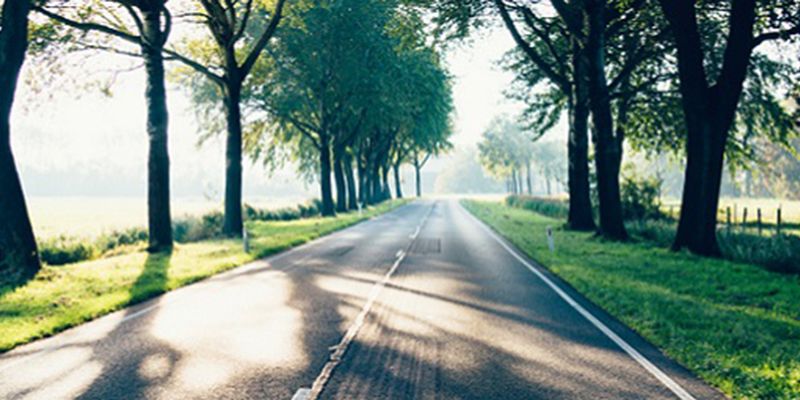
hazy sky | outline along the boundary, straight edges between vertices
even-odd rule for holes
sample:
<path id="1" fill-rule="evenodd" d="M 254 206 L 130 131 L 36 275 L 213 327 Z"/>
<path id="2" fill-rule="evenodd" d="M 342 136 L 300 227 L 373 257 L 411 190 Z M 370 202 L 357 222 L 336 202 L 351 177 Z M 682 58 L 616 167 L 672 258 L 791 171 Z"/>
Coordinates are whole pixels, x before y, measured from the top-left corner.
<path id="1" fill-rule="evenodd" d="M 114 195 L 144 195 L 145 189 L 146 136 L 145 131 L 144 71 L 140 69 L 119 75 L 113 88 L 114 97 L 107 97 L 94 90 L 76 97 L 73 93 L 57 92 L 52 100 L 41 100 L 45 96 L 35 95 L 25 83 L 18 89 L 19 104 L 12 117 L 12 143 L 26 190 L 30 195 L 69 194 L 99 195 L 109 190 Z M 513 44 L 507 32 L 497 27 L 450 51 L 447 60 L 451 73 L 455 76 L 454 97 L 456 109 L 454 142 L 457 147 L 472 146 L 479 140 L 482 130 L 497 114 L 518 112 L 521 106 L 505 99 L 502 93 L 512 79 L 511 74 L 500 69 L 495 63 Z M 218 197 L 223 188 L 223 141 L 219 138 L 212 139 L 198 149 L 195 117 L 185 94 L 173 86 L 168 94 L 170 117 L 170 145 L 173 191 L 176 196 L 205 196 Z M 303 188 L 290 170 L 269 178 L 261 166 L 253 166 L 248 162 L 245 169 L 245 194 L 266 196 L 288 191 L 296 193 Z M 93 63 L 114 63 L 119 56 L 101 55 Z M 316 191 L 316 185 L 307 187 L 309 196 Z M 36 106 L 25 111 L 23 104 Z"/>

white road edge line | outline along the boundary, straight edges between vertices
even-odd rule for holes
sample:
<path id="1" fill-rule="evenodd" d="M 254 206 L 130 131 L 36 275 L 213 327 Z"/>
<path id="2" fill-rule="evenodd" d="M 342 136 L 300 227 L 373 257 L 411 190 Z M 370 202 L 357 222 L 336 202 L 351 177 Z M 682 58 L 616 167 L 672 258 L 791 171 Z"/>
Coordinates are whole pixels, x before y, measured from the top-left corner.
<path id="1" fill-rule="evenodd" d="M 320 395 L 332 375 L 333 371 L 341 362 L 349 346 L 365 322 L 366 318 L 377 298 L 407 255 L 416 238 L 416 235 L 408 244 L 405 250 L 399 250 L 396 254 L 396 260 L 380 281 L 373 286 L 369 294 L 368 299 L 354 321 L 350 326 L 341 340 L 338 345 L 332 346 L 335 350 L 330 356 L 329 361 L 324 365 L 322 370 L 315 380 L 310 388 L 299 388 L 291 400 L 316 400 Z M 436 203 L 435 202 L 417 226 L 416 232 L 419 232 L 424 225 L 431 214 Z"/>
<path id="2" fill-rule="evenodd" d="M 374 216 L 342 229 L 333 232 L 297 246 L 286 249 L 276 254 L 252 261 L 229 270 L 206 278 L 197 283 L 214 282 L 232 275 L 236 275 L 254 269 L 271 269 L 273 263 L 299 251 L 315 245 L 321 244 L 359 225 L 364 222 L 377 220 L 394 211 L 403 207 L 402 205 L 393 210 Z M 15 360 L 0 366 L 0 374 L 17 365 L 31 361 L 72 344 L 68 339 L 62 341 L 58 341 L 42 348 L 35 352 L 22 356 Z M 180 289 L 191 289 L 192 285 L 188 285 L 161 294 L 146 301 L 153 301 L 160 298 L 158 302 L 121 318 L 117 323 L 120 324 L 143 316 L 164 305 L 174 303 L 166 297 Z M 103 320 L 117 313 L 121 313 L 133 305 L 75 326 L 65 331 L 65 333 L 89 323 L 103 323 Z M 280 271 L 285 272 L 294 269 L 294 265 Z M 14 351 L 12 350 L 0 355 L 0 359 L 4 355 Z M 55 335 L 41 340 L 58 337 Z"/>
<path id="3" fill-rule="evenodd" d="M 628 343 L 571 297 L 545 275 L 509 246 L 492 230 L 469 211 L 465 210 L 463 211 L 474 219 L 478 224 L 484 230 L 507 251 L 523 265 L 532 272 L 553 290 L 567 303 L 603 333 L 671 391 L 681 400 L 696 400 L 692 395 Z"/>

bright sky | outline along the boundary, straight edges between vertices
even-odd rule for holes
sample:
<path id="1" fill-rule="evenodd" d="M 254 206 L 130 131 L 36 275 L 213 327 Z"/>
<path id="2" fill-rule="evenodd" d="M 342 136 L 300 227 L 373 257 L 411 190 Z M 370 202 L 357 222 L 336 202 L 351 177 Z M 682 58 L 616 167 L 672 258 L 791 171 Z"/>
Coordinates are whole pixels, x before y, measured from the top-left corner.
<path id="1" fill-rule="evenodd" d="M 26 84 L 21 85 L 18 92 L 19 103 L 12 117 L 12 143 L 27 193 L 34 196 L 67 193 L 74 195 L 100 195 L 104 194 L 144 196 L 146 151 L 144 87 L 144 71 L 140 69 L 119 75 L 113 88 L 113 98 L 91 91 L 77 97 L 70 93 L 57 92 L 52 100 L 41 100 L 45 96 L 33 94 Z M 496 28 L 449 52 L 447 56 L 448 66 L 455 77 L 454 96 L 456 110 L 454 143 L 459 147 L 474 145 L 491 119 L 500 113 L 516 113 L 521 107 L 505 99 L 502 92 L 512 79 L 511 74 L 500 69 L 495 63 L 514 44 L 505 30 Z M 210 140 L 198 149 L 195 118 L 184 93 L 173 88 L 168 95 L 170 115 L 170 145 L 173 195 L 218 198 L 223 188 L 223 141 L 219 138 Z M 245 196 L 312 195 L 316 190 L 314 183 L 304 190 L 290 170 L 269 178 L 263 168 L 246 163 Z M 113 63 L 114 55 L 101 55 L 98 62 Z M 23 104 L 38 105 L 25 111 Z"/>

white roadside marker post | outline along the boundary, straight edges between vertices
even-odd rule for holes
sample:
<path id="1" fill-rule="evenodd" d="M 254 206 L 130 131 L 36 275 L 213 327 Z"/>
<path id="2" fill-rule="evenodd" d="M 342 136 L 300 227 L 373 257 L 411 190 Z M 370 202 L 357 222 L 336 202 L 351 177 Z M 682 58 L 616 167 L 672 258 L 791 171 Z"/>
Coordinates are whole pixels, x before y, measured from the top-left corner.
<path id="1" fill-rule="evenodd" d="M 248 233 L 246 229 L 247 228 L 243 228 L 242 236 L 243 246 L 243 250 L 245 253 L 249 253 L 250 248 L 249 244 L 249 240 Z"/>
<path id="2" fill-rule="evenodd" d="M 554 240 L 552 232 L 552 229 L 549 225 L 546 229 L 546 233 L 548 244 L 548 245 L 550 252 L 554 252 L 555 249 L 554 244 Z"/>

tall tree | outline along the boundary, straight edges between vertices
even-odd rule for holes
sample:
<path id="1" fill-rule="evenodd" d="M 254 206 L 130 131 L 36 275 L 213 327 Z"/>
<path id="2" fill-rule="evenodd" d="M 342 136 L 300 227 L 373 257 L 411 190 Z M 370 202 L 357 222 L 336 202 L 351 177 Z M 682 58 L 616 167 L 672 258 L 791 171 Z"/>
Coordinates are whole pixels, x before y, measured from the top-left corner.
<path id="1" fill-rule="evenodd" d="M 10 133 L 10 117 L 19 73 L 24 61 L 28 43 L 28 17 L 31 5 L 30 0 L 8 0 L 3 3 L 0 19 L 0 189 L 2 193 L 0 197 L 0 280 L 15 281 L 32 277 L 40 268 L 40 264 L 37 247 L 29 217 L 22 187 L 11 148 Z"/>
<path id="2" fill-rule="evenodd" d="M 604 0 L 585 0 L 585 6 L 588 22 L 588 33 L 585 43 L 589 77 L 589 94 L 594 132 L 593 137 L 594 142 L 601 234 L 616 239 L 627 239 L 627 233 L 623 221 L 619 176 L 622 157 L 623 138 L 614 129 L 614 122 L 612 118 L 610 91 L 606 77 L 606 41 L 607 13 L 608 3 Z"/>
<path id="3" fill-rule="evenodd" d="M 595 228 L 590 197 L 588 156 L 589 146 L 588 134 L 589 100 L 588 74 L 583 47 L 576 37 L 569 35 L 569 31 L 558 18 L 547 18 L 538 16 L 534 11 L 533 6 L 515 3 L 511 5 L 521 16 L 520 20 L 532 32 L 527 38 L 522 34 L 507 5 L 504 0 L 494 0 L 495 5 L 504 23 L 522 54 L 538 70 L 537 82 L 543 79 L 549 80 L 561 93 L 566 102 L 569 125 L 568 151 L 569 203 L 568 226 L 577 230 L 590 230 Z"/>
<path id="4" fill-rule="evenodd" d="M 282 32 L 273 55 L 274 63 L 263 65 L 263 83 L 253 87 L 252 92 L 259 106 L 274 120 L 272 136 L 259 131 L 261 137 L 287 144 L 296 143 L 310 144 L 317 160 L 322 208 L 322 215 L 335 215 L 331 177 L 335 167 L 339 192 L 345 199 L 344 176 L 340 163 L 334 163 L 334 147 L 338 149 L 337 162 L 343 157 L 344 146 L 349 144 L 354 133 L 368 128 L 360 120 L 365 118 L 362 111 L 376 96 L 379 80 L 384 76 L 381 72 L 392 50 L 392 45 L 383 29 L 389 17 L 387 5 L 377 2 L 355 4 L 355 0 L 340 0 L 304 3 L 296 7 Z M 299 135 L 305 138 L 300 142 L 295 138 Z"/>
<path id="5" fill-rule="evenodd" d="M 172 236 L 170 202 L 170 174 L 168 146 L 168 120 L 163 49 L 169 36 L 172 24 L 171 14 L 166 7 L 166 0 L 136 1 L 111 0 L 103 7 L 93 7 L 89 4 L 76 7 L 67 2 L 52 1 L 35 9 L 58 23 L 85 33 L 75 49 L 94 49 L 143 58 L 147 77 L 145 92 L 147 111 L 148 160 L 147 164 L 148 228 L 149 251 L 161 251 L 172 247 Z M 89 33 L 98 33 L 135 46 L 138 50 L 130 51 L 106 40 L 87 37 Z"/>
<path id="6" fill-rule="evenodd" d="M 686 130 L 686 149 L 687 159 L 679 225 L 673 248 L 680 249 L 685 247 L 697 254 L 718 256 L 720 252 L 716 237 L 717 213 L 725 152 L 754 51 L 760 45 L 771 40 L 783 39 L 800 34 L 800 4 L 795 1 L 779 1 L 734 0 L 727 4 L 708 3 L 691 0 L 660 0 L 661 7 L 670 25 L 677 49 L 677 59 L 682 108 Z M 728 32 L 724 40 L 710 42 L 701 28 L 703 19 L 725 19 Z"/>
<path id="7" fill-rule="evenodd" d="M 489 173 L 499 179 L 507 179 L 509 183 L 509 191 L 515 194 L 519 194 L 523 192 L 522 172 L 523 168 L 528 174 L 528 180 L 530 180 L 530 166 L 534 152 L 534 140 L 539 139 L 525 134 L 519 125 L 510 120 L 508 116 L 501 116 L 494 119 L 483 135 L 483 139 L 478 145 L 480 162 Z"/>
<path id="8" fill-rule="evenodd" d="M 225 183 L 223 233 L 229 236 L 241 236 L 243 227 L 242 214 L 242 162 L 243 140 L 241 103 L 243 86 L 260 56 L 275 33 L 282 16 L 285 0 L 278 0 L 271 12 L 264 2 L 249 0 L 240 1 L 222 0 L 199 0 L 200 9 L 189 13 L 208 28 L 211 38 L 210 50 L 206 40 L 195 42 L 183 53 L 171 48 L 164 51 L 173 59 L 180 61 L 212 82 L 221 96 L 226 120 Z M 206 96 L 207 88 L 194 82 L 193 89 L 198 89 L 200 98 Z"/>

